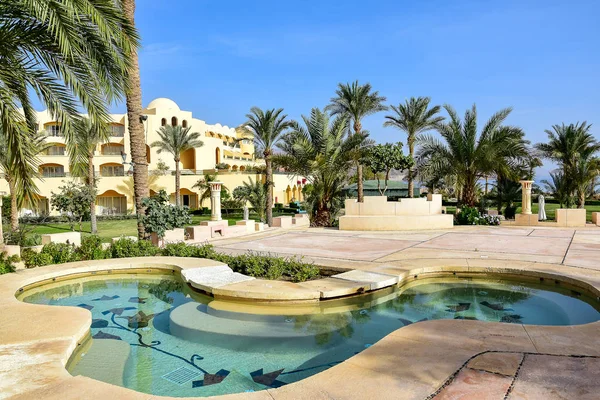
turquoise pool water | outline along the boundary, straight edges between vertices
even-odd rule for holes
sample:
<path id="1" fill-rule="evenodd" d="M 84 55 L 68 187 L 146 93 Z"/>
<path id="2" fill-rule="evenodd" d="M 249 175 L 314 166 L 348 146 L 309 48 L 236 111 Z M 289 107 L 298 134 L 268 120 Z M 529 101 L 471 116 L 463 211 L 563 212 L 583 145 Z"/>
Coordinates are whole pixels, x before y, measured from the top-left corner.
<path id="1" fill-rule="evenodd" d="M 211 306 L 212 298 L 192 292 L 176 276 L 125 276 L 104 280 L 83 278 L 40 288 L 24 293 L 22 300 L 31 303 L 82 307 L 90 310 L 93 317 L 91 332 L 94 340 L 78 354 L 78 361 L 71 363 L 69 370 L 74 375 L 83 375 L 150 394 L 176 396 L 207 396 L 230 393 L 262 390 L 297 381 L 336 365 L 373 344 L 391 332 L 406 325 L 428 319 L 472 319 L 522 324 L 565 325 L 589 323 L 600 319 L 597 302 L 571 290 L 545 285 L 526 285 L 508 281 L 454 279 L 426 280 L 405 288 L 321 305 L 317 313 L 302 315 L 255 315 Z"/>

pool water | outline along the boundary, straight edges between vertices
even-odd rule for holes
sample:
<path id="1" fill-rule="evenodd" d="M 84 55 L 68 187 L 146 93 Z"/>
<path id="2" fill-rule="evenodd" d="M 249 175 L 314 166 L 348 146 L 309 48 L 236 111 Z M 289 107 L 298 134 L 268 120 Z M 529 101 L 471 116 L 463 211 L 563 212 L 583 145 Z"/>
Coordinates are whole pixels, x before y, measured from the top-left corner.
<path id="1" fill-rule="evenodd" d="M 418 281 L 408 286 L 354 299 L 321 304 L 314 313 L 290 315 L 258 315 L 214 306 L 210 297 L 194 293 L 177 276 L 131 275 L 111 279 L 83 278 L 40 287 L 23 294 L 22 300 L 30 303 L 82 307 L 91 311 L 93 320 L 91 327 L 92 340 L 77 355 L 68 367 L 71 374 L 82 375 L 150 394 L 176 396 L 207 396 L 239 392 L 255 391 L 282 386 L 320 372 L 337 364 L 365 349 L 396 329 L 422 320 L 443 319 L 465 319 L 523 324 L 568 325 L 589 323 L 600 319 L 597 302 L 574 291 L 538 285 L 495 280 L 445 279 Z"/>

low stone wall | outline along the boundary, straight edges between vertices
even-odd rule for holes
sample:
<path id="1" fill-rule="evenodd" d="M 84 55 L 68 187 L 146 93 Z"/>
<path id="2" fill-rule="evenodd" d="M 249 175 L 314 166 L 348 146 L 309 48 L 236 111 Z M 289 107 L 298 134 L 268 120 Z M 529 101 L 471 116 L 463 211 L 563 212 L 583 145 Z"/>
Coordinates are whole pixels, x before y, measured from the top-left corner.
<path id="1" fill-rule="evenodd" d="M 538 214 L 517 214 L 515 217 L 515 225 L 520 226 L 543 226 L 566 227 L 586 227 L 586 209 L 556 209 L 556 221 L 538 221 Z M 598 213 L 592 213 L 592 221 L 594 218 L 594 214 Z"/>
<path id="2" fill-rule="evenodd" d="M 43 245 L 51 243 L 65 243 L 77 246 L 81 245 L 81 232 L 63 232 L 65 233 L 43 234 L 41 240 Z"/>

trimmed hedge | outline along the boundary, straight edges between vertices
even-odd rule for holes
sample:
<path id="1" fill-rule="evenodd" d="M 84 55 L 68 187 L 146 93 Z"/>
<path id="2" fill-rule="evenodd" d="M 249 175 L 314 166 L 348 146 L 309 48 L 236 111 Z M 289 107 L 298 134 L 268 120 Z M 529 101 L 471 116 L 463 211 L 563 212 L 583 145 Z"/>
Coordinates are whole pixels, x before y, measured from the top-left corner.
<path id="1" fill-rule="evenodd" d="M 315 264 L 304 263 L 301 258 L 293 257 L 285 258 L 255 253 L 249 253 L 241 255 L 230 255 L 217 252 L 212 245 L 208 244 L 197 246 L 181 243 L 167 244 L 162 250 L 148 241 L 136 241 L 124 238 L 114 241 L 107 249 L 103 249 L 99 236 L 86 236 L 79 247 L 66 244 L 51 243 L 43 246 L 42 250 L 38 253 L 30 249 L 23 249 L 22 258 L 27 268 L 77 261 L 107 259 L 113 258 L 165 256 L 207 258 L 225 263 L 236 272 L 259 278 L 290 280 L 296 282 L 301 282 L 319 277 L 321 272 Z"/>

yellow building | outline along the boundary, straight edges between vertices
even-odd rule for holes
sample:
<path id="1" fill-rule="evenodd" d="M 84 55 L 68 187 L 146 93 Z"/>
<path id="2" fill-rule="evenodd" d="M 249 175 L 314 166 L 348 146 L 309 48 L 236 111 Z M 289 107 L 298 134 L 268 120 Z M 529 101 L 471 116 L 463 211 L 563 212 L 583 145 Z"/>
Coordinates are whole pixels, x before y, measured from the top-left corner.
<path id="1" fill-rule="evenodd" d="M 192 186 L 207 173 L 215 174 L 217 163 L 226 168 L 219 169 L 218 178 L 231 191 L 249 180 L 264 180 L 264 176 L 255 173 L 251 167 L 264 165 L 264 161 L 256 158 L 253 142 L 232 128 L 218 124 L 211 125 L 192 116 L 192 111 L 182 111 L 175 102 L 166 98 L 159 98 L 150 102 L 143 112 L 148 117 L 144 122 L 147 147 L 147 158 L 151 177 L 150 189 L 152 193 L 162 189 L 171 194 L 171 201 L 175 203 L 175 163 L 172 155 L 164 152 L 159 154 L 149 145 L 159 139 L 157 132 L 163 125 L 180 125 L 200 134 L 204 145 L 181 153 L 181 203 L 193 209 L 210 205 L 208 201 L 199 205 L 200 192 Z M 94 159 L 98 186 L 97 215 L 124 214 L 133 210 L 133 187 L 131 173 L 130 145 L 127 130 L 127 114 L 114 114 L 110 125 L 111 133 L 110 141 L 97 147 Z M 46 111 L 38 112 L 38 125 L 46 134 L 46 141 L 51 145 L 40 157 L 40 174 L 42 178 L 37 182 L 40 194 L 37 204 L 24 207 L 20 214 L 56 214 L 49 204 L 52 191 L 57 192 L 63 181 L 74 179 L 70 175 L 68 157 L 60 124 Z M 291 175 L 274 173 L 274 203 L 288 203 L 293 200 L 301 200 L 302 181 Z M 161 176 L 157 167 L 160 161 L 170 169 Z M 8 191 L 8 185 L 4 179 L 0 179 L 0 191 Z"/>

